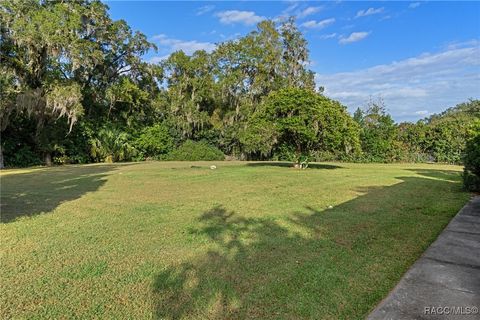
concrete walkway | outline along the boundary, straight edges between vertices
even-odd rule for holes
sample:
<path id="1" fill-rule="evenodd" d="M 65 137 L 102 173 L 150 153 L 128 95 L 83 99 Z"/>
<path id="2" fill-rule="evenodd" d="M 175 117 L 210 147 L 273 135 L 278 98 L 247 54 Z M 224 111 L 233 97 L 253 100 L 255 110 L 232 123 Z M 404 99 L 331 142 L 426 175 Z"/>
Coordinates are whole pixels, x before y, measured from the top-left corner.
<path id="1" fill-rule="evenodd" d="M 437 239 L 424 253 L 406 273 L 401 280 L 388 296 L 380 303 L 367 319 L 460 319 L 480 319 L 479 307 L 480 309 L 480 196 L 470 201 L 453 219 Z"/>

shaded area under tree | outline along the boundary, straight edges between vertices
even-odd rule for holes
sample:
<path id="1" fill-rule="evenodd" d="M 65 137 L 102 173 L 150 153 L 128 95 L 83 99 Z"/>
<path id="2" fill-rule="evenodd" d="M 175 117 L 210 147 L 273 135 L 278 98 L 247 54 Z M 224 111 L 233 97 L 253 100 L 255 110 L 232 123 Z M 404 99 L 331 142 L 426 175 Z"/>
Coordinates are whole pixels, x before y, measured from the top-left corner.
<path id="1" fill-rule="evenodd" d="M 286 162 L 282 161 L 280 162 L 270 161 L 266 161 L 264 162 L 253 162 L 247 163 L 247 166 L 258 167 L 278 167 L 293 168 L 294 163 L 290 162 Z M 309 163 L 308 166 L 309 169 L 339 169 L 344 167 L 342 167 L 337 165 L 329 164 L 313 163 Z"/>
<path id="2" fill-rule="evenodd" d="M 110 172 L 116 169 L 119 165 L 94 165 L 92 166 L 69 166 L 35 170 L 32 172 L 13 174 L 6 174 L 1 176 L 1 223 L 7 223 L 24 216 L 31 216 L 43 213 L 49 213 L 62 203 L 74 200 L 79 198 L 86 193 L 96 191 L 106 182 L 106 178 Z"/>

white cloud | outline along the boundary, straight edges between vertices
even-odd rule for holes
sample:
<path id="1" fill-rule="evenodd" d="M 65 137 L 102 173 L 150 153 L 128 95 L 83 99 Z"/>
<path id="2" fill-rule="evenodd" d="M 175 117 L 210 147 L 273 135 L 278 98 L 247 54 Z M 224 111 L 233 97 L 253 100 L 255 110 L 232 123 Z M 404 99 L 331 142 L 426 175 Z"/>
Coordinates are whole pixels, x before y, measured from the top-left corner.
<path id="1" fill-rule="evenodd" d="M 232 34 L 228 35 L 222 34 L 224 33 L 219 34 L 219 35 L 224 41 L 235 40 L 236 40 L 241 37 L 242 34 L 237 32 L 237 33 Z"/>
<path id="2" fill-rule="evenodd" d="M 303 23 L 300 25 L 306 28 L 316 28 L 321 29 L 325 27 L 334 23 L 335 22 L 335 18 L 328 18 L 330 19 L 326 19 L 319 21 L 311 20 Z"/>
<path id="3" fill-rule="evenodd" d="M 344 37 L 342 36 L 339 41 L 340 44 L 346 44 L 355 42 L 360 41 L 366 38 L 370 33 L 371 32 L 352 32 L 348 37 Z"/>
<path id="4" fill-rule="evenodd" d="M 266 19 L 265 17 L 256 15 L 255 12 L 251 11 L 227 10 L 229 11 L 224 11 L 216 13 L 216 15 L 220 20 L 221 23 L 226 24 L 232 24 L 241 23 L 247 25 L 253 25 L 262 21 Z"/>
<path id="5" fill-rule="evenodd" d="M 325 34 L 320 36 L 320 39 L 331 39 L 336 37 L 337 35 L 337 33 L 333 33 L 329 34 Z"/>
<path id="6" fill-rule="evenodd" d="M 201 42 L 194 40 L 187 41 L 171 38 L 164 34 L 160 34 L 152 37 L 152 40 L 158 44 L 159 44 L 160 50 L 166 53 L 170 53 L 176 51 L 183 50 L 186 54 L 190 55 L 194 52 L 198 50 L 204 50 L 210 52 L 214 50 L 216 46 L 215 44 L 208 42 Z"/>
<path id="7" fill-rule="evenodd" d="M 297 18 L 303 18 L 318 12 L 321 10 L 321 7 L 308 7 L 300 11 L 296 14 Z"/>
<path id="8" fill-rule="evenodd" d="M 169 57 L 169 55 L 165 55 L 163 56 L 156 56 L 152 57 L 149 59 L 148 60 L 149 63 L 156 64 L 161 62 L 165 60 Z"/>
<path id="9" fill-rule="evenodd" d="M 461 48 L 463 48 L 475 46 L 479 46 L 480 44 L 480 40 L 476 40 L 475 39 L 471 40 L 462 42 L 454 41 L 447 44 L 443 49 L 446 50 L 451 50 Z"/>
<path id="10" fill-rule="evenodd" d="M 372 15 L 381 13 L 384 11 L 384 7 L 380 7 L 382 8 L 369 8 L 365 10 L 362 10 L 358 11 L 356 16 L 354 17 L 357 18 Z"/>
<path id="11" fill-rule="evenodd" d="M 295 18 L 301 19 L 316 13 L 322 10 L 324 6 L 306 6 L 297 1 L 290 3 L 287 8 L 282 11 L 281 14 L 273 19 L 275 21 L 284 21 L 289 18 L 287 17 L 293 16 L 297 17 Z"/>
<path id="12" fill-rule="evenodd" d="M 420 6 L 422 4 L 419 2 L 414 2 L 409 4 L 409 8 L 414 9 Z"/>
<path id="13" fill-rule="evenodd" d="M 205 14 L 213 10 L 214 10 L 215 6 L 213 5 L 206 5 L 197 9 L 196 15 L 198 16 L 201 15 Z"/>
<path id="14" fill-rule="evenodd" d="M 429 114 L 438 112 L 470 98 L 480 98 L 480 40 L 474 43 L 466 44 L 434 53 L 427 53 L 411 58 L 355 71 L 330 74 L 316 74 L 317 85 L 324 86 L 326 95 L 339 100 L 348 107 L 351 112 L 368 101 L 370 96 L 383 97 L 388 109 L 397 121 L 416 120 L 425 116 L 424 111 L 428 110 Z"/>
<path id="15" fill-rule="evenodd" d="M 291 12 L 299 6 L 299 3 L 297 2 L 292 2 L 283 12 L 287 13 L 290 12 Z"/>
<path id="16" fill-rule="evenodd" d="M 429 114 L 428 110 L 418 110 L 420 111 L 416 111 L 415 114 L 422 116 L 425 116 Z"/>

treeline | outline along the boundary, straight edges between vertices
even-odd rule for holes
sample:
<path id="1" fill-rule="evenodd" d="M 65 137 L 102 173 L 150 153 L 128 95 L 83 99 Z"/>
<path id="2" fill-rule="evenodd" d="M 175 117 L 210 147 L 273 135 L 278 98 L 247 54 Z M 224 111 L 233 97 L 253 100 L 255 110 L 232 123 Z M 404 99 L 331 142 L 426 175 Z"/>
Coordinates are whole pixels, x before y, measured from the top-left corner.
<path id="1" fill-rule="evenodd" d="M 181 51 L 175 52 L 159 64 L 146 63 L 141 56 L 156 47 L 142 33 L 132 31 L 124 21 L 114 21 L 109 17 L 107 6 L 99 1 L 75 1 L 5 0 L 0 3 L 0 86 L 1 156 L 7 166 L 100 162 L 131 161 L 150 159 L 171 160 L 208 160 L 233 159 L 302 161 L 306 159 L 319 161 L 332 160 L 391 162 L 396 161 L 461 163 L 467 140 L 474 136 L 475 121 L 480 118 L 480 101 L 473 100 L 416 123 L 394 123 L 382 102 L 376 99 L 350 116 L 345 106 L 322 95 L 323 88 L 315 88 L 314 74 L 309 68 L 309 55 L 306 40 L 298 29 L 293 18 L 283 22 L 264 21 L 244 37 L 218 44 L 213 52 L 197 51 L 190 56 Z"/>

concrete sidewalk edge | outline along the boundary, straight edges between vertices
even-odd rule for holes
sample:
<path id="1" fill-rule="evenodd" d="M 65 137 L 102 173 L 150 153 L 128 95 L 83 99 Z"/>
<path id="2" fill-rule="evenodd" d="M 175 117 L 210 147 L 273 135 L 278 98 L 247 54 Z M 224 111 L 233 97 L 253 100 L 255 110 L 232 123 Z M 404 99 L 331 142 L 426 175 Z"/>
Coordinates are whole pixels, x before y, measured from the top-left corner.
<path id="1" fill-rule="evenodd" d="M 479 307 L 480 309 L 480 195 L 469 201 L 450 222 L 438 237 L 404 275 L 399 282 L 386 298 L 382 300 L 366 319 L 371 320 L 388 319 L 480 319 Z"/>

